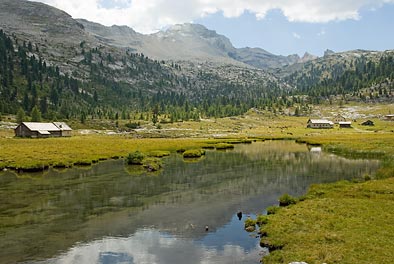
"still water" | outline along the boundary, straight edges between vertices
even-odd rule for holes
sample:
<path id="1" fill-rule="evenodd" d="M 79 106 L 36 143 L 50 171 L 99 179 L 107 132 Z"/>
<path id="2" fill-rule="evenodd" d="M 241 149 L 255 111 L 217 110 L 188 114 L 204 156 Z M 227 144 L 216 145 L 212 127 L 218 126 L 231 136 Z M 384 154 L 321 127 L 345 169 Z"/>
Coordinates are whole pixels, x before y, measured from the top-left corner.
<path id="1" fill-rule="evenodd" d="M 208 151 L 206 157 L 196 162 L 185 162 L 180 155 L 174 154 L 164 159 L 164 170 L 154 174 L 143 172 L 137 167 L 128 166 L 121 160 L 105 161 L 88 168 L 74 168 L 63 170 L 51 169 L 42 173 L 34 174 L 7 172 L 0 172 L 0 263 L 231 263 L 258 263 L 263 253 L 254 234 L 247 234 L 242 227 L 246 216 L 265 212 L 266 207 L 276 204 L 278 197 L 285 193 L 293 195 L 303 195 L 311 184 L 357 178 L 367 174 L 371 174 L 379 168 L 379 162 L 375 160 L 351 160 L 321 152 L 311 152 L 307 146 L 290 141 L 267 141 L 244 145 L 237 145 L 235 149 L 227 152 Z M 236 214 L 239 210 L 243 212 L 243 217 L 240 221 Z"/>

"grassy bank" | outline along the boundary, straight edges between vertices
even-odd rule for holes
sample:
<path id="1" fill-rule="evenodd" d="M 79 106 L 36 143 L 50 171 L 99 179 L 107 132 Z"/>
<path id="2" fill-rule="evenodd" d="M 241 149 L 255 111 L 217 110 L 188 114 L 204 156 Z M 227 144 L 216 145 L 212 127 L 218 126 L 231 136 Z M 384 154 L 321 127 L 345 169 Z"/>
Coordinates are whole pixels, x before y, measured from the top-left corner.
<path id="1" fill-rule="evenodd" d="M 289 263 L 293 261 L 303 261 L 310 263 L 392 263 L 394 256 L 394 225 L 394 214 L 392 210 L 394 206 L 394 178 L 389 179 L 359 183 L 340 182 L 332 184 L 316 185 L 310 188 L 305 200 L 279 210 L 273 215 L 268 215 L 268 223 L 262 226 L 261 231 L 265 235 L 262 239 L 262 243 L 281 250 L 271 251 L 271 254 L 263 259 L 263 263 Z"/>
<path id="2" fill-rule="evenodd" d="M 392 224 L 394 220 L 392 209 L 394 205 L 394 178 L 389 178 L 394 176 L 394 134 L 381 132 L 370 133 L 322 134 L 299 138 L 299 141 L 311 144 L 319 144 L 326 150 L 343 156 L 363 158 L 377 158 L 382 160 L 383 167 L 372 178 L 379 179 L 360 183 L 342 182 L 331 184 L 312 185 L 308 192 L 297 204 L 286 207 L 281 207 L 274 215 L 268 215 L 268 222 L 261 227 L 261 244 L 272 249 L 270 255 L 263 258 L 263 263 L 288 263 L 298 261 L 303 261 L 310 263 L 392 263 L 394 256 L 394 228 Z"/>
<path id="3" fill-rule="evenodd" d="M 87 136 L 76 136 L 69 138 L 28 139 L 14 138 L 0 138 L 0 168 L 29 169 L 43 168 L 49 166 L 67 167 L 74 165 L 87 165 L 101 160 L 124 157 L 130 153 L 137 150 L 143 153 L 155 155 L 158 151 L 167 151 L 174 152 L 180 149 L 188 149 L 201 148 L 208 144 L 214 144 L 221 141 L 216 140 L 202 139 L 137 139 L 116 135 L 112 136 L 106 135 L 91 135 Z"/>

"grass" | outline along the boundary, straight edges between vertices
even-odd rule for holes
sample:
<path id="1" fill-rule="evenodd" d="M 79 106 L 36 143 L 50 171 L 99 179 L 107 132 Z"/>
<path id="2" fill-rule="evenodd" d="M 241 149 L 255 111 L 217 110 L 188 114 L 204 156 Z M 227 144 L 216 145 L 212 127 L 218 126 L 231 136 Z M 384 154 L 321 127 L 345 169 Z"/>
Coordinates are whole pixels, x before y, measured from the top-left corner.
<path id="1" fill-rule="evenodd" d="M 205 150 L 201 149 L 192 149 L 188 150 L 187 149 L 184 153 L 183 151 L 183 157 L 186 158 L 198 158 L 203 156 L 204 154 L 205 156 Z"/>
<path id="2" fill-rule="evenodd" d="M 33 170 L 49 166 L 68 167 L 74 164 L 89 164 L 96 161 L 116 157 L 125 157 L 130 153 L 138 151 L 149 157 L 148 169 L 159 169 L 161 165 L 156 158 L 166 156 L 169 152 L 192 153 L 201 154 L 201 149 L 217 147 L 219 143 L 224 144 L 251 143 L 251 139 L 293 139 L 313 145 L 321 145 L 325 150 L 348 157 L 377 158 L 382 160 L 383 166 L 376 174 L 364 178 L 381 179 L 360 183 L 341 182 L 333 184 L 311 186 L 309 193 L 294 205 L 292 197 L 284 197 L 289 206 L 281 207 L 273 206 L 267 209 L 268 216 L 260 217 L 253 223 L 261 224 L 262 243 L 273 250 L 270 255 L 264 258 L 264 263 L 288 263 L 294 261 L 305 261 L 309 263 L 391 263 L 394 258 L 394 215 L 391 210 L 394 205 L 394 178 L 384 179 L 394 176 L 394 123 L 368 117 L 353 122 L 352 129 L 340 129 L 336 127 L 330 130 L 308 129 L 305 126 L 309 117 L 262 115 L 251 112 L 243 116 L 237 117 L 168 124 L 163 124 L 161 130 L 152 130 L 139 135 L 167 138 L 149 138 L 137 139 L 122 135 L 77 135 L 71 138 L 25 139 L 12 138 L 12 132 L 0 129 L 0 168 L 7 167 Z M 388 109 L 394 111 L 394 105 L 369 107 L 360 105 L 357 110 L 366 115 L 384 115 Z M 326 106 L 318 110 L 322 116 L 329 116 L 347 109 Z M 369 118 L 375 123 L 375 127 L 366 127 L 359 125 Z M 136 169 L 129 165 L 130 170 Z"/>
<path id="3" fill-rule="evenodd" d="M 139 151 L 155 157 L 166 156 L 170 152 L 174 152 L 178 149 L 183 148 L 188 149 L 201 147 L 212 141 L 216 143 L 218 140 L 198 139 L 137 139 L 116 135 L 112 136 L 106 135 L 90 135 L 86 136 L 74 136 L 70 138 L 27 139 L 17 138 L 0 138 L 0 169 L 5 167 L 17 169 L 40 168 L 47 166 L 51 166 L 68 167 L 74 164 L 89 164 L 96 161 L 114 158 L 125 157 L 130 153 L 135 151 Z"/>
<path id="4" fill-rule="evenodd" d="M 272 251 L 270 255 L 263 258 L 263 263 L 289 263 L 295 261 L 303 261 L 310 263 L 391 263 L 394 258 L 394 225 L 393 227 L 394 215 L 391 209 L 394 205 L 394 178 L 382 180 L 359 183 L 340 182 L 332 184 L 315 185 L 311 187 L 304 201 L 288 207 L 282 208 L 272 215 L 268 216 L 267 224 L 261 228 L 261 232 L 267 236 L 262 238 L 261 244 L 280 249 Z"/>
<path id="5" fill-rule="evenodd" d="M 234 145 L 233 144 L 225 143 L 219 143 L 215 145 L 215 147 L 217 150 L 221 150 L 232 149 L 234 148 Z"/>

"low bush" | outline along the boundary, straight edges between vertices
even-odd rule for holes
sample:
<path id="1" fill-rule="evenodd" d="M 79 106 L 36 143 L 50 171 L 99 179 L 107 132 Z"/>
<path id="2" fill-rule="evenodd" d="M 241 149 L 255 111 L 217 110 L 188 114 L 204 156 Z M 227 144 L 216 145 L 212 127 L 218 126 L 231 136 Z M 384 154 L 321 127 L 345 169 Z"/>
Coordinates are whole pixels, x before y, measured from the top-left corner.
<path id="1" fill-rule="evenodd" d="M 132 165 L 142 165 L 142 162 L 145 156 L 140 152 L 138 151 L 137 151 L 130 153 L 126 158 L 127 164 Z"/>
<path id="2" fill-rule="evenodd" d="M 136 129 L 140 127 L 140 122 L 136 123 L 137 122 L 133 122 L 125 124 L 126 127 L 132 129 Z"/>
<path id="3" fill-rule="evenodd" d="M 279 205 L 282 206 L 288 206 L 292 204 L 296 204 L 297 200 L 293 197 L 288 194 L 286 194 L 282 195 L 279 199 Z"/>
<path id="4" fill-rule="evenodd" d="M 205 150 L 201 149 L 190 149 L 192 150 L 187 150 L 184 152 L 183 153 L 183 157 L 186 158 L 197 158 L 202 156 L 205 155 Z"/>
<path id="5" fill-rule="evenodd" d="M 280 208 L 281 207 L 275 206 L 270 206 L 266 208 L 267 212 L 267 215 L 271 215 L 276 213 Z"/>
<path id="6" fill-rule="evenodd" d="M 244 225 L 245 230 L 249 232 L 253 232 L 255 230 L 256 226 L 256 220 L 254 220 L 249 217 L 245 220 Z"/>
<path id="7" fill-rule="evenodd" d="M 259 227 L 260 226 L 264 225 L 268 223 L 268 217 L 265 215 L 258 215 L 256 219 L 256 223 Z"/>
<path id="8" fill-rule="evenodd" d="M 142 164 L 143 162 L 143 166 L 147 171 L 152 172 L 160 170 L 162 167 L 162 163 L 160 159 L 159 158 L 149 157 L 151 158 L 147 158 L 143 159 Z"/>

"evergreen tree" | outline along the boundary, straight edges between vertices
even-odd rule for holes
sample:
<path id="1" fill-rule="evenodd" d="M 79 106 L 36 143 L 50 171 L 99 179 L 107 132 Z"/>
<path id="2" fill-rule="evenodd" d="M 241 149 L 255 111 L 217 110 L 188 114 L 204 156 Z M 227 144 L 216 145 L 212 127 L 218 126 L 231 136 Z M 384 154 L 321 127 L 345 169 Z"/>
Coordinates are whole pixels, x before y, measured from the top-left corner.
<path id="1" fill-rule="evenodd" d="M 22 107 L 20 107 L 17 113 L 16 117 L 16 121 L 18 124 L 24 122 L 26 117 L 25 116 L 25 112 Z"/>
<path id="2" fill-rule="evenodd" d="M 37 106 L 34 106 L 31 112 L 31 121 L 34 122 L 41 122 L 41 113 Z"/>

